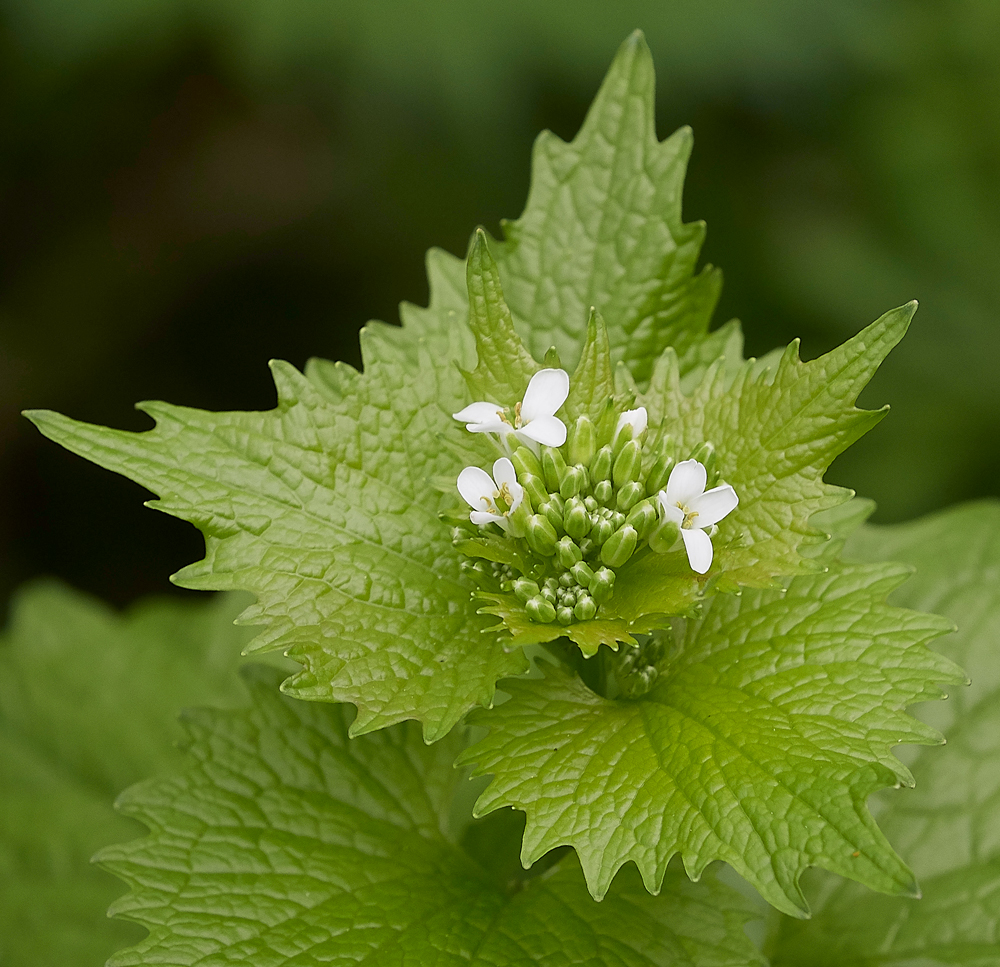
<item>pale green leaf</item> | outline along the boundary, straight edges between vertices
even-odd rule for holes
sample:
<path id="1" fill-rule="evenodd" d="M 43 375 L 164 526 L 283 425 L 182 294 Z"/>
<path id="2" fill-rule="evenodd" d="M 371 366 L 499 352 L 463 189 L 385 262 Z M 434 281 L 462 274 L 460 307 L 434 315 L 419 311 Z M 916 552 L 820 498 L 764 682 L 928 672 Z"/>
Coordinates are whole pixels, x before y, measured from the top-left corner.
<path id="1" fill-rule="evenodd" d="M 711 575 L 719 575 L 719 588 L 773 584 L 777 578 L 812 568 L 801 556 L 802 545 L 821 536 L 811 521 L 813 515 L 842 503 L 851 492 L 825 483 L 821 477 L 833 459 L 877 423 L 887 412 L 856 409 L 853 402 L 891 349 L 904 335 L 917 304 L 912 303 L 891 311 L 837 349 L 810 362 L 800 362 L 795 341 L 772 367 L 748 361 L 732 377 L 721 362 L 710 368 L 690 393 L 684 393 L 676 355 L 668 349 L 658 361 L 648 392 L 639 396 L 658 435 L 673 437 L 682 456 L 705 441 L 715 445 L 720 478 L 734 486 L 740 506 L 720 523 Z M 678 582 L 657 579 L 656 570 L 665 566 L 655 558 L 633 564 L 650 600 L 636 602 L 635 607 L 653 611 L 656 597 Z"/>
<path id="2" fill-rule="evenodd" d="M 778 908 L 795 915 L 807 909 L 797 882 L 807 866 L 820 866 L 887 892 L 915 892 L 913 877 L 878 830 L 865 807 L 866 798 L 879 787 L 909 782 L 909 773 L 890 751 L 897 742 L 936 743 L 940 736 L 902 711 L 911 703 L 941 696 L 935 682 L 962 681 L 959 669 L 924 646 L 951 626 L 941 618 L 886 606 L 883 599 L 908 573 L 896 565 L 834 566 L 826 573 L 796 577 L 785 592 L 757 591 L 711 599 L 701 620 L 677 621 L 653 688 L 639 700 L 607 700 L 560 668 L 546 670 L 544 678 L 504 683 L 512 699 L 473 721 L 490 732 L 462 758 L 493 778 L 476 807 L 481 813 L 510 805 L 528 814 L 522 858 L 529 863 L 557 845 L 574 846 L 593 894 L 601 897 L 624 862 L 635 861 L 649 890 L 655 890 L 672 855 L 679 853 L 689 874 L 696 879 L 712 860 L 726 860 Z"/>
<path id="3" fill-rule="evenodd" d="M 879 797 L 879 821 L 887 836 L 910 861 L 922 884 L 923 899 L 874 898 L 853 886 L 817 878 L 818 910 L 814 921 L 804 925 L 784 920 L 777 925 L 770 943 L 776 967 L 994 967 L 1000 958 L 1000 629 L 1000 504 L 987 502 L 961 506 L 903 526 L 863 528 L 848 541 L 847 554 L 869 558 L 890 556 L 917 567 L 916 575 L 892 595 L 899 604 L 936 610 L 957 622 L 958 633 L 941 640 L 936 647 L 963 664 L 972 679 L 971 688 L 956 686 L 948 702 L 920 709 L 922 717 L 946 728 L 947 746 L 918 755 L 912 765 L 916 789 L 888 792 Z"/>
<path id="4" fill-rule="evenodd" d="M 149 838 L 103 851 L 101 862 L 130 882 L 134 891 L 116 905 L 115 912 L 150 927 L 150 938 L 113 958 L 112 965 L 218 965 L 235 963 L 316 965 L 357 963 L 516 967 L 586 964 L 626 967 L 733 967 L 761 963 L 742 929 L 751 915 L 738 895 L 711 877 L 696 886 L 673 870 L 660 897 L 650 897 L 631 876 L 600 905 L 591 900 L 572 855 L 534 877 L 518 869 L 505 818 L 469 825 L 452 799 L 460 775 L 451 765 L 462 739 L 458 730 L 429 748 L 411 723 L 350 740 L 343 708 L 293 702 L 278 697 L 264 675 L 251 685 L 255 706 L 247 713 L 198 712 L 187 716 L 193 765 L 185 774 L 136 786 L 121 800 L 120 809 L 151 827 Z"/>
<path id="5" fill-rule="evenodd" d="M 710 267 L 694 274 L 705 233 L 704 223 L 682 223 L 680 195 L 693 138 L 685 127 L 661 143 L 656 137 L 654 112 L 655 78 L 651 53 L 638 31 L 622 45 L 577 137 L 567 144 L 549 131 L 538 136 L 533 153 L 531 189 L 522 217 L 504 224 L 504 242 L 494 249 L 509 306 L 523 339 L 536 359 L 554 344 L 566 366 L 572 368 L 580 357 L 591 306 L 596 308 L 606 320 L 613 362 L 624 361 L 640 384 L 649 378 L 653 359 L 669 344 L 683 359 L 703 341 L 721 289 L 721 273 Z"/>
<path id="6" fill-rule="evenodd" d="M 176 715 L 188 703 L 237 701 L 241 692 L 235 679 L 236 656 L 249 635 L 231 623 L 245 602 L 223 597 L 200 603 L 146 602 L 121 617 L 96 602 L 53 583 L 39 583 L 23 589 L 13 601 L 11 624 L 0 645 L 0 961 L 13 967 L 89 967 L 102 963 L 113 950 L 142 936 L 134 927 L 106 919 L 106 906 L 123 891 L 114 879 L 88 862 L 94 851 L 112 841 L 137 835 L 139 827 L 113 812 L 112 803 L 124 787 L 151 773 L 178 766 Z"/>
<path id="7" fill-rule="evenodd" d="M 89 425 L 40 410 L 29 415 L 44 433 L 75 452 L 133 478 L 160 496 L 151 506 L 194 523 L 206 537 L 206 559 L 174 576 L 179 585 L 202 589 L 246 589 L 258 598 L 241 620 L 266 627 L 252 648 L 280 649 L 306 666 L 284 686 L 299 697 L 352 702 L 358 707 L 357 733 L 409 718 L 420 719 L 430 740 L 444 735 L 473 704 L 491 702 L 496 679 L 524 670 L 524 656 L 505 653 L 496 635 L 482 633 L 490 621 L 478 615 L 440 510 L 453 506 L 457 497 L 439 493 L 431 484 L 439 475 L 454 477 L 468 459 L 461 448 L 477 443 L 450 415 L 464 404 L 453 361 L 431 351 L 442 335 L 415 338 L 410 332 L 372 323 L 362 334 L 365 373 L 339 376 L 314 364 L 312 382 L 284 362 L 273 365 L 279 400 L 276 410 L 258 413 L 212 413 L 152 402 L 141 407 L 158 421 L 155 430 L 133 434 Z M 449 317 L 426 314 L 425 331 Z"/>

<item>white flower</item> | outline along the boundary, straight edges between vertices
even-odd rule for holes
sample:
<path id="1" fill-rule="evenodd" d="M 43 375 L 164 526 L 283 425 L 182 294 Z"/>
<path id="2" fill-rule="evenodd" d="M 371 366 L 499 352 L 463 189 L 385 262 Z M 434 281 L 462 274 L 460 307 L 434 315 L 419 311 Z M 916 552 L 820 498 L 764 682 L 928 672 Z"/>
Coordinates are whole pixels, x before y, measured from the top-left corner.
<path id="1" fill-rule="evenodd" d="M 713 549 L 711 538 L 704 530 L 725 517 L 739 504 L 738 496 L 732 487 L 725 483 L 706 492 L 707 470 L 698 460 L 690 459 L 678 463 L 671 472 L 665 491 L 661 490 L 657 496 L 665 519 L 678 525 L 691 568 L 701 574 L 707 573 L 712 563 Z"/>
<path id="2" fill-rule="evenodd" d="M 514 423 L 509 422 L 502 406 L 486 401 L 473 403 L 453 415 L 455 419 L 466 422 L 469 432 L 497 433 L 506 448 L 507 436 L 512 433 L 537 453 L 539 444 L 555 447 L 563 446 L 567 433 L 565 424 L 554 415 L 566 400 L 569 390 L 569 376 L 564 370 L 548 368 L 539 371 L 531 377 L 522 402 L 515 406 Z"/>
<path id="3" fill-rule="evenodd" d="M 617 437 L 619 433 L 626 424 L 632 428 L 632 439 L 638 438 L 647 429 L 648 421 L 648 415 L 645 407 L 641 406 L 636 409 L 623 412 L 619 417 L 613 437 L 613 439 Z"/>
<path id="4" fill-rule="evenodd" d="M 506 531 L 508 524 L 508 515 L 517 510 L 523 499 L 523 488 L 517 481 L 514 467 L 509 459 L 503 457 L 494 462 L 492 476 L 481 468 L 472 466 L 464 468 L 459 475 L 457 485 L 460 494 L 473 509 L 470 513 L 470 520 L 477 525 L 496 523 Z"/>

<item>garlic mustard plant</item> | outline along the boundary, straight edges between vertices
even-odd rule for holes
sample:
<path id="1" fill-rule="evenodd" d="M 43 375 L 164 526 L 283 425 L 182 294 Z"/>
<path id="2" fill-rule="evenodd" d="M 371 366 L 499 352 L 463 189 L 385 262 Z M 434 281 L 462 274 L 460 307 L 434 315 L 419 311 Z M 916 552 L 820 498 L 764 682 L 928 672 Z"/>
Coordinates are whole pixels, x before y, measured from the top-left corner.
<path id="1" fill-rule="evenodd" d="M 298 668 L 279 685 L 271 672 L 254 677 L 252 711 L 195 716 L 194 767 L 183 777 L 140 787 L 123 802 L 154 831 L 148 840 L 101 854 L 135 891 L 117 909 L 151 927 L 151 936 L 117 963 L 254 962 L 561 963 L 564 950 L 586 963 L 763 964 L 743 930 L 750 908 L 705 870 L 724 861 L 784 916 L 809 915 L 801 874 L 814 866 L 894 898 L 918 895 L 914 874 L 868 813 L 869 795 L 915 782 L 893 750 L 901 743 L 940 744 L 941 734 L 906 711 L 967 679 L 954 663 L 927 647 L 951 622 L 887 602 L 908 568 L 840 554 L 867 506 L 822 478 L 831 461 L 885 416 L 855 407 L 857 396 L 908 328 L 915 303 L 891 310 L 831 352 L 803 363 L 796 342 L 761 359 L 745 359 L 738 323 L 710 326 L 721 283 L 717 269 L 696 267 L 705 226 L 681 220 L 680 199 L 691 133 L 656 138 L 652 56 L 638 33 L 623 44 L 578 136 L 569 144 L 546 132 L 536 142 L 527 208 L 495 238 L 477 229 L 464 258 L 429 252 L 430 305 L 401 307 L 401 327 L 372 323 L 361 331 L 363 370 L 321 360 L 272 364 L 279 402 L 272 411 L 211 413 L 162 403 L 142 404 L 156 425 L 141 434 L 94 426 L 43 410 L 28 415 L 54 441 L 153 490 L 151 506 L 195 524 L 205 537 L 205 558 L 172 576 L 184 588 L 248 590 L 255 598 L 237 619 L 260 630 L 247 652 L 282 651 Z M 486 778 L 472 816 L 460 820 L 457 765 Z M 517 870 L 501 865 L 482 833 L 519 846 Z"/>

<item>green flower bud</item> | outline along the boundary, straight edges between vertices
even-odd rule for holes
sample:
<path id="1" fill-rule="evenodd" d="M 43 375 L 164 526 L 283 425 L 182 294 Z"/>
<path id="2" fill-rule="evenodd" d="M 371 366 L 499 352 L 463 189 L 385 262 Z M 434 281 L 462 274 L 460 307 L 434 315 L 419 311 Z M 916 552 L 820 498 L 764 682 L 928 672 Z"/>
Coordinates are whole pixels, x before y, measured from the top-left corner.
<path id="1" fill-rule="evenodd" d="M 556 618 L 559 624 L 566 626 L 572 623 L 574 619 L 573 610 L 567 606 L 561 606 L 556 612 Z"/>
<path id="2" fill-rule="evenodd" d="M 535 514 L 528 519 L 525 537 L 529 545 L 534 552 L 543 556 L 551 556 L 555 551 L 557 540 L 557 535 L 555 529 L 546 516 Z"/>
<path id="3" fill-rule="evenodd" d="M 589 465 L 594 456 L 596 448 L 596 433 L 593 423 L 586 415 L 581 415 L 575 422 L 569 430 L 568 437 L 568 449 L 569 457 L 572 463 Z"/>
<path id="4" fill-rule="evenodd" d="M 620 511 L 625 512 L 629 511 L 632 507 L 645 497 L 645 487 L 639 480 L 634 480 L 624 484 L 617 493 L 617 506 Z"/>
<path id="5" fill-rule="evenodd" d="M 568 499 L 589 490 L 589 477 L 584 467 L 575 465 L 567 468 L 561 480 L 559 491 L 563 499 Z"/>
<path id="6" fill-rule="evenodd" d="M 511 537 L 518 538 L 524 538 L 528 520 L 531 515 L 531 510 L 528 501 L 522 500 L 516 510 L 508 514 L 508 533 Z"/>
<path id="7" fill-rule="evenodd" d="M 601 567 L 595 573 L 589 584 L 589 591 L 594 600 L 599 604 L 606 602 L 611 598 L 615 581 L 615 573 L 607 567 Z"/>
<path id="8" fill-rule="evenodd" d="M 613 568 L 619 567 L 626 563 L 635 550 L 638 542 L 638 536 L 635 528 L 630 525 L 626 525 L 614 533 L 603 545 L 601 551 L 601 558 L 604 564 Z"/>
<path id="9" fill-rule="evenodd" d="M 557 600 L 557 593 L 554 588 L 546 586 L 540 592 L 540 596 L 554 606 Z"/>
<path id="10" fill-rule="evenodd" d="M 545 487 L 541 476 L 526 472 L 522 473 L 518 472 L 518 481 L 524 489 L 525 495 L 530 502 L 532 507 L 537 509 L 544 503 L 549 500 L 549 495 Z"/>
<path id="11" fill-rule="evenodd" d="M 675 464 L 674 456 L 661 453 L 654 462 L 647 477 L 647 490 L 652 494 L 665 489 L 671 472 Z"/>
<path id="12" fill-rule="evenodd" d="M 615 431 L 612 445 L 615 455 L 619 454 L 627 443 L 634 440 L 640 443 L 644 440 L 646 436 L 648 417 L 645 407 L 639 407 L 633 410 L 626 411 L 620 415 Z"/>
<path id="13" fill-rule="evenodd" d="M 564 460 L 559 450 L 551 447 L 543 448 L 541 461 L 544 479 L 549 491 L 554 492 L 558 491 L 564 474 L 567 468 Z"/>
<path id="14" fill-rule="evenodd" d="M 559 575 L 558 584 L 563 590 L 570 588 L 574 583 L 574 577 L 567 571 Z"/>
<path id="15" fill-rule="evenodd" d="M 525 610 L 531 620 L 541 623 L 552 623 L 556 617 L 556 610 L 553 603 L 540 595 L 531 598 L 525 604 Z"/>
<path id="16" fill-rule="evenodd" d="M 518 480 L 524 485 L 523 478 L 527 473 L 542 479 L 543 473 L 541 463 L 532 451 L 523 445 L 514 451 L 511 457 L 511 461 L 514 466 Z"/>
<path id="17" fill-rule="evenodd" d="M 579 541 L 578 544 L 584 557 L 587 557 L 596 546 L 593 540 L 589 537 Z"/>
<path id="18" fill-rule="evenodd" d="M 563 525 L 567 533 L 572 537 L 579 540 L 587 536 L 591 529 L 591 518 L 583 502 L 577 496 L 566 502 L 563 518 Z"/>
<path id="19" fill-rule="evenodd" d="M 705 488 L 710 488 L 714 483 L 717 478 L 716 463 L 716 451 L 714 445 L 709 442 L 704 442 L 695 449 L 691 455 L 690 459 L 696 460 L 704 465 L 706 470 L 708 481 Z"/>
<path id="20" fill-rule="evenodd" d="M 561 532 L 563 527 L 563 523 L 564 503 L 558 494 L 550 495 L 550 499 L 538 507 L 538 513 L 542 515 L 551 523 L 557 534 Z"/>
<path id="21" fill-rule="evenodd" d="M 593 496 L 588 495 L 584 499 L 584 505 L 588 512 L 592 514 L 598 509 L 598 503 Z"/>
<path id="22" fill-rule="evenodd" d="M 626 523 L 636 528 L 640 541 L 648 537 L 658 523 L 659 517 L 657 509 L 652 500 L 644 500 L 633 507 L 626 517 Z"/>
<path id="23" fill-rule="evenodd" d="M 680 537 L 680 529 L 676 521 L 664 521 L 651 532 L 648 539 L 649 545 L 654 552 L 662 554 L 668 553 L 675 545 Z"/>
<path id="24" fill-rule="evenodd" d="M 593 527 L 590 533 L 590 537 L 596 546 L 601 546 L 609 539 L 616 529 L 610 520 L 602 517 Z"/>
<path id="25" fill-rule="evenodd" d="M 595 482 L 603 480 L 610 480 L 614 461 L 614 454 L 610 446 L 604 446 L 596 453 L 591 465 L 591 479 Z"/>
<path id="26" fill-rule="evenodd" d="M 642 453 L 641 443 L 632 439 L 624 445 L 613 464 L 613 481 L 616 488 L 621 488 L 625 483 L 638 480 L 641 475 Z"/>
<path id="27" fill-rule="evenodd" d="M 594 576 L 594 571 L 586 562 L 581 560 L 574 564 L 570 569 L 571 574 L 581 587 L 588 587 Z"/>
<path id="28" fill-rule="evenodd" d="M 577 562 L 582 560 L 582 553 L 577 545 L 570 536 L 565 536 L 557 542 L 556 549 L 556 558 L 563 567 L 570 568 Z"/>
<path id="29" fill-rule="evenodd" d="M 595 616 L 597 609 L 597 604 L 592 596 L 585 594 L 579 597 L 573 612 L 576 619 L 582 621 L 591 619 Z"/>
<path id="30" fill-rule="evenodd" d="M 609 480 L 602 480 L 595 485 L 594 492 L 594 496 L 597 502 L 603 505 L 607 505 L 611 503 L 615 493 L 613 483 Z"/>
<path id="31" fill-rule="evenodd" d="M 538 583 L 528 578 L 522 577 L 513 582 L 513 589 L 516 596 L 522 603 L 526 603 L 532 598 L 540 594 Z"/>
<path id="32" fill-rule="evenodd" d="M 625 522 L 625 514 L 614 510 L 608 517 L 614 529 L 617 530 L 622 527 Z"/>

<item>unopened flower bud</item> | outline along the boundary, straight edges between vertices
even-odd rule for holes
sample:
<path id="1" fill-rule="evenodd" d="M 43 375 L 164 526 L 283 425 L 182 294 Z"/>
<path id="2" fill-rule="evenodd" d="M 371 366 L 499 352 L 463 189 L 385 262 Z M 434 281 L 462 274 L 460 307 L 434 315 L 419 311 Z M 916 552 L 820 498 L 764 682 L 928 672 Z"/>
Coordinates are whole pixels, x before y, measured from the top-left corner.
<path id="1" fill-rule="evenodd" d="M 614 497 L 615 493 L 613 483 L 609 480 L 603 480 L 598 482 L 594 489 L 594 496 L 597 502 L 602 505 L 606 505 L 610 504 Z"/>
<path id="2" fill-rule="evenodd" d="M 591 478 L 594 483 L 603 480 L 610 480 L 612 475 L 612 470 L 614 462 L 614 454 L 612 448 L 608 446 L 604 446 L 598 450 L 591 464 Z"/>
<path id="3" fill-rule="evenodd" d="M 587 557 L 595 547 L 594 541 L 589 536 L 577 542 L 584 557 Z"/>
<path id="4" fill-rule="evenodd" d="M 584 505 L 588 512 L 592 514 L 598 509 L 598 503 L 593 496 L 588 495 L 584 499 Z"/>
<path id="5" fill-rule="evenodd" d="M 562 477 L 559 490 L 560 494 L 565 500 L 582 493 L 586 493 L 589 489 L 589 476 L 586 469 L 578 464 L 567 468 Z"/>
<path id="6" fill-rule="evenodd" d="M 615 573 L 607 567 L 601 567 L 595 573 L 589 584 L 589 591 L 594 600 L 599 604 L 606 602 L 611 598 L 615 581 Z"/>
<path id="7" fill-rule="evenodd" d="M 511 456 L 511 461 L 514 467 L 519 481 L 524 485 L 523 478 L 527 473 L 542 479 L 543 473 L 541 463 L 532 451 L 526 447 L 522 446 L 517 448 Z"/>
<path id="8" fill-rule="evenodd" d="M 545 600 L 549 602 L 554 606 L 557 600 L 557 594 L 554 588 L 546 586 L 541 589 L 540 596 Z M 554 617 L 554 611 L 553 613 L 553 619 Z"/>
<path id="9" fill-rule="evenodd" d="M 636 504 L 645 497 L 645 488 L 641 482 L 637 480 L 633 480 L 624 484 L 618 491 L 616 504 L 619 511 L 623 512 L 627 512 Z"/>
<path id="10" fill-rule="evenodd" d="M 573 610 L 567 606 L 561 606 L 556 612 L 556 619 L 558 623 L 564 626 L 567 626 L 572 623 L 574 619 Z"/>
<path id="11" fill-rule="evenodd" d="M 548 500 L 537 508 L 539 514 L 543 515 L 552 525 L 557 533 L 561 532 L 563 525 L 563 517 L 564 503 L 558 494 L 552 494 Z"/>
<path id="12" fill-rule="evenodd" d="M 518 480 L 521 484 L 524 490 L 525 495 L 536 510 L 549 499 L 549 494 L 545 488 L 544 483 L 540 475 L 536 475 L 532 473 L 526 472 L 518 474 Z"/>
<path id="13" fill-rule="evenodd" d="M 544 479 L 549 492 L 559 491 L 561 482 L 566 470 L 566 464 L 559 450 L 551 447 L 544 447 L 541 461 Z"/>
<path id="14" fill-rule="evenodd" d="M 528 578 L 522 577 L 513 582 L 513 589 L 516 596 L 522 603 L 526 603 L 532 598 L 540 594 L 538 583 Z"/>
<path id="15" fill-rule="evenodd" d="M 716 468 L 717 457 L 715 448 L 713 444 L 709 442 L 704 442 L 697 447 L 693 452 L 690 458 L 698 461 L 705 467 L 707 478 L 706 487 L 711 487 L 715 484 L 718 475 Z"/>
<path id="16" fill-rule="evenodd" d="M 630 441 L 634 440 L 640 443 L 645 438 L 648 422 L 648 415 L 644 406 L 636 409 L 627 411 L 620 415 L 614 434 L 612 447 L 616 455 Z"/>
<path id="17" fill-rule="evenodd" d="M 617 511 L 615 511 L 609 515 L 609 519 L 614 529 L 617 530 L 622 527 L 625 522 L 625 515 Z"/>
<path id="18" fill-rule="evenodd" d="M 613 471 L 613 481 L 616 488 L 620 488 L 627 482 L 638 480 L 641 475 L 642 449 L 639 441 L 631 440 L 624 445 L 614 462 Z"/>
<path id="19" fill-rule="evenodd" d="M 586 562 L 581 560 L 576 563 L 570 568 L 570 572 L 579 585 L 583 587 L 588 587 L 594 576 L 594 571 Z"/>
<path id="20" fill-rule="evenodd" d="M 529 617 L 533 620 L 540 623 L 552 623 L 556 617 L 556 610 L 553 603 L 545 597 L 538 595 L 528 600 L 525 604 L 525 610 Z"/>
<path id="21" fill-rule="evenodd" d="M 615 532 L 615 528 L 611 521 L 605 518 L 601 518 L 593 527 L 589 535 L 596 546 L 602 546 L 611 536 Z"/>
<path id="22" fill-rule="evenodd" d="M 575 583 L 571 574 L 567 571 L 559 575 L 558 582 L 558 586 L 565 590 L 571 587 Z"/>
<path id="23" fill-rule="evenodd" d="M 573 565 L 582 560 L 582 553 L 577 545 L 570 536 L 565 536 L 556 543 L 556 558 L 563 567 L 572 568 Z"/>
<path id="24" fill-rule="evenodd" d="M 604 564 L 612 568 L 620 567 L 627 562 L 635 550 L 638 542 L 638 536 L 635 528 L 630 525 L 626 525 L 614 533 L 603 545 L 601 551 L 601 558 Z"/>
<path id="25" fill-rule="evenodd" d="M 576 496 L 566 502 L 563 517 L 563 525 L 567 534 L 578 540 L 587 536 L 591 529 L 591 518 L 583 502 Z"/>
<path id="26" fill-rule="evenodd" d="M 581 415 L 570 428 L 568 435 L 568 451 L 570 461 L 574 464 L 580 464 L 589 465 L 594 455 L 596 448 L 596 433 L 593 423 L 586 415 Z"/>
<path id="27" fill-rule="evenodd" d="M 596 614 L 597 608 L 597 604 L 593 598 L 588 594 L 584 594 L 579 597 L 576 605 L 574 608 L 574 615 L 576 619 L 582 621 L 592 619 Z"/>
<path id="28" fill-rule="evenodd" d="M 644 500 L 633 507 L 626 517 L 626 523 L 636 528 L 640 541 L 648 537 L 658 523 L 659 513 L 651 500 Z"/>
<path id="29" fill-rule="evenodd" d="M 656 457 L 647 476 L 647 487 L 649 493 L 655 493 L 666 487 L 671 471 L 675 464 L 675 449 L 673 440 L 668 434 L 660 443 Z"/>
<path id="30" fill-rule="evenodd" d="M 674 547 L 680 537 L 680 529 L 677 523 L 671 520 L 665 520 L 650 533 L 648 540 L 649 546 L 654 552 L 662 554 L 667 553 Z"/>
<path id="31" fill-rule="evenodd" d="M 555 551 L 557 540 L 556 531 L 546 516 L 535 514 L 528 519 L 525 537 L 529 545 L 534 552 L 543 556 L 551 556 Z"/>

